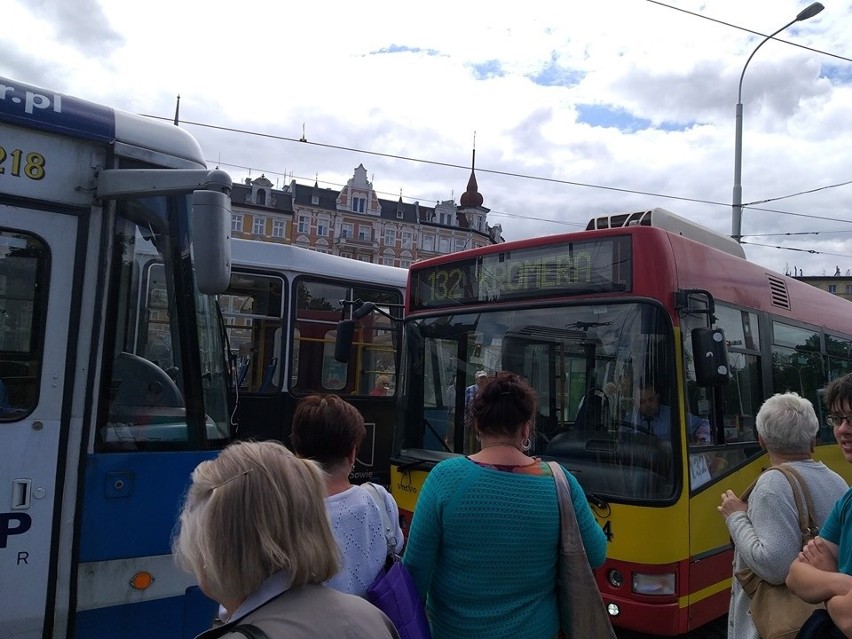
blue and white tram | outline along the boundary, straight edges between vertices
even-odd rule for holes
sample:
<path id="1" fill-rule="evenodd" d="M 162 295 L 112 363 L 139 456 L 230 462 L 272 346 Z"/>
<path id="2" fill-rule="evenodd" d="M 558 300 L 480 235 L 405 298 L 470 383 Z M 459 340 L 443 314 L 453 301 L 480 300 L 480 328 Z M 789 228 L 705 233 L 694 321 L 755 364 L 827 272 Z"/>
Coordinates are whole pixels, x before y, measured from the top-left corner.
<path id="1" fill-rule="evenodd" d="M 185 637 L 209 626 L 216 607 L 171 560 L 170 539 L 181 497 L 193 468 L 220 448 L 230 435 L 223 333 L 212 296 L 226 290 L 230 274 L 230 177 L 219 171 L 208 171 L 198 143 L 182 129 L 0 77 L 0 636 L 22 639 L 74 637 Z"/>

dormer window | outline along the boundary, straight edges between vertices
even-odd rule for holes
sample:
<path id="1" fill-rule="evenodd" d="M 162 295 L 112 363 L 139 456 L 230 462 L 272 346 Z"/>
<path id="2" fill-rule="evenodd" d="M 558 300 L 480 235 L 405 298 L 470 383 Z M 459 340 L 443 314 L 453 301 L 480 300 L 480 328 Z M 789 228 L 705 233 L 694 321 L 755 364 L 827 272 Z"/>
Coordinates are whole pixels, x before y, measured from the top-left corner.
<path id="1" fill-rule="evenodd" d="M 353 197 L 351 210 L 354 212 L 364 213 L 366 208 L 366 198 L 360 197 Z"/>
<path id="2" fill-rule="evenodd" d="M 314 205 L 319 205 L 319 196 L 317 195 L 312 195 L 311 200 L 311 204 Z"/>
<path id="3" fill-rule="evenodd" d="M 263 189 L 258 189 L 256 193 L 256 205 L 266 205 L 266 191 Z"/>

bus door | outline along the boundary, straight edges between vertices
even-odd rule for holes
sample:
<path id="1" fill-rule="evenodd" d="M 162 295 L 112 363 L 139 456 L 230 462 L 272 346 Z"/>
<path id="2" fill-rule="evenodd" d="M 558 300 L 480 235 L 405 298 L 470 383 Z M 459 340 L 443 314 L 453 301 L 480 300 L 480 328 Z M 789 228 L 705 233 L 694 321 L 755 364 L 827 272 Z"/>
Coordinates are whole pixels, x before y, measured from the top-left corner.
<path id="1" fill-rule="evenodd" d="M 63 410 L 69 342 L 69 326 L 80 313 L 72 304 L 78 219 L 72 215 L 0 204 L 0 452 L 0 599 L 3 603 L 0 619 L 4 635 L 25 638 L 42 636 L 46 606 L 56 580 L 51 567 L 52 530 L 59 524 L 59 506 L 63 488 L 63 472 L 59 452 L 70 432 Z"/>
<path id="2" fill-rule="evenodd" d="M 575 422 L 578 414 L 582 414 L 582 409 L 587 391 L 594 389 L 596 344 L 585 339 L 585 334 L 567 330 L 559 331 L 544 331 L 536 327 L 526 326 L 515 332 L 507 332 L 504 344 L 504 368 L 522 374 L 536 390 L 538 398 L 536 422 L 536 437 L 540 439 L 539 444 L 546 444 L 553 437 L 559 433 L 579 427 Z"/>
<path id="3" fill-rule="evenodd" d="M 279 388 L 288 386 L 283 378 L 285 367 L 283 342 L 286 338 L 284 312 L 287 284 L 282 275 L 245 272 L 234 269 L 228 291 L 219 298 L 227 331 L 234 375 L 233 400 L 236 404 L 237 435 L 241 438 L 273 438 L 286 440 L 281 434 L 282 422 L 289 421 L 285 399 Z"/>

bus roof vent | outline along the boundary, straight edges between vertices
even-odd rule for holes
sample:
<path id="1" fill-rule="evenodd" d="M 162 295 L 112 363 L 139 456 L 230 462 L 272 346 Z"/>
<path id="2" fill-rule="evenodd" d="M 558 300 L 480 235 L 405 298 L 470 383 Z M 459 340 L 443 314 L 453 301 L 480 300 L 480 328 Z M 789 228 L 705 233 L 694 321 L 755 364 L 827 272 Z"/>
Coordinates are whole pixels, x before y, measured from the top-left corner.
<path id="1" fill-rule="evenodd" d="M 767 274 L 768 281 L 770 286 L 771 304 L 774 306 L 788 310 L 791 309 L 790 301 L 785 281 L 779 277 Z"/>
<path id="2" fill-rule="evenodd" d="M 741 245 L 730 237 L 719 233 L 661 208 L 655 208 L 650 210 L 592 218 L 587 225 L 586 230 L 630 227 L 631 226 L 650 226 L 663 229 L 671 233 L 680 235 L 736 256 L 745 259 L 745 253 Z"/>

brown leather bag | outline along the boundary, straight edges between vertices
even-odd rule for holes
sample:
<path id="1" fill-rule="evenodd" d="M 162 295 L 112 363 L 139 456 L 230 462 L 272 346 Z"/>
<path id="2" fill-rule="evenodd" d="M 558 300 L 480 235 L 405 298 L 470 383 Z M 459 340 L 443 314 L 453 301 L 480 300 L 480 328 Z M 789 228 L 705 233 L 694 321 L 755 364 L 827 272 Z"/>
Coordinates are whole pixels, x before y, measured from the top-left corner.
<path id="1" fill-rule="evenodd" d="M 560 549 L 557 566 L 557 582 L 556 586 L 560 618 L 560 624 L 563 636 L 573 639 L 617 639 L 613 629 L 582 542 L 571 497 L 570 487 L 563 473 L 562 467 L 556 462 L 548 462 L 556 484 L 561 522 L 560 535 Z"/>
<path id="2" fill-rule="evenodd" d="M 824 604 L 809 604 L 788 590 L 785 584 L 771 584 L 757 576 L 749 567 L 735 572 L 735 576 L 750 599 L 749 613 L 761 639 L 794 639 L 802 626 L 815 610 L 824 608 Z M 765 472 L 776 470 L 782 472 L 790 484 L 797 507 L 802 546 L 815 537 L 818 531 L 813 519 L 813 503 L 805 482 L 796 470 L 785 465 L 769 467 Z M 756 479 L 740 498 L 746 502 L 756 483 Z"/>

